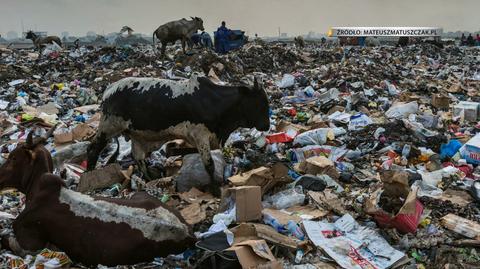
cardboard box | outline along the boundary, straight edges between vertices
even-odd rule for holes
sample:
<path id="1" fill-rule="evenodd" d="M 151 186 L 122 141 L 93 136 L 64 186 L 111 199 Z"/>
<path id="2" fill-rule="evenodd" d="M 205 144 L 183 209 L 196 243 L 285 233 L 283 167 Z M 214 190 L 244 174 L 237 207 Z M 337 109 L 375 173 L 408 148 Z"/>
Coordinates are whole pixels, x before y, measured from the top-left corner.
<path id="1" fill-rule="evenodd" d="M 403 171 L 402 172 L 394 171 L 390 171 L 383 173 L 381 179 L 384 184 L 375 190 L 365 204 L 365 212 L 370 215 L 372 215 L 380 227 L 392 227 L 403 233 L 415 233 L 424 208 L 421 202 L 417 198 L 417 189 L 415 188 L 410 191 L 408 185 L 408 173 Z M 392 199 L 398 197 L 404 198 L 405 200 L 401 208 L 393 215 L 385 211 L 379 206 L 380 198 L 383 192 L 388 197 L 392 197 Z"/>
<path id="2" fill-rule="evenodd" d="M 276 259 L 273 255 L 268 246 L 265 240 L 248 240 L 237 244 L 226 250 L 231 250 L 235 252 L 240 263 L 243 268 L 264 268 L 279 269 L 284 267 Z"/>
<path id="3" fill-rule="evenodd" d="M 235 203 L 236 207 L 236 219 L 237 223 L 258 220 L 262 218 L 261 188 L 258 186 L 241 186 L 241 187 L 228 188 L 226 192 L 223 196 L 222 202 L 220 206 L 219 211 L 223 211 L 227 209 L 226 207 L 227 205 L 226 201 L 231 197 Z"/>
<path id="4" fill-rule="evenodd" d="M 315 156 L 305 160 L 305 161 L 299 164 L 298 168 L 301 172 L 314 175 L 321 174 L 325 174 L 329 176 L 333 179 L 338 179 L 340 175 L 338 171 L 337 171 L 333 162 L 327 158 L 323 156 Z"/>
<path id="5" fill-rule="evenodd" d="M 260 186 L 262 191 L 262 195 L 276 185 L 282 183 L 288 183 L 293 180 L 288 176 L 288 167 L 280 163 L 277 163 L 271 167 L 273 168 L 262 167 L 264 166 L 233 176 L 228 179 L 234 186 Z"/>
<path id="6" fill-rule="evenodd" d="M 434 94 L 432 97 L 432 106 L 438 109 L 448 109 L 450 104 L 450 99 L 448 96 L 439 94 Z"/>
<path id="7" fill-rule="evenodd" d="M 454 117 L 460 117 L 462 121 L 475 122 L 478 120 L 479 110 L 480 103 L 474 102 L 463 101 L 455 105 L 453 109 L 453 113 Z"/>
<path id="8" fill-rule="evenodd" d="M 466 143 L 460 150 L 460 152 L 464 159 L 466 159 L 467 163 L 476 164 L 480 164 L 480 134 L 477 134 Z"/>

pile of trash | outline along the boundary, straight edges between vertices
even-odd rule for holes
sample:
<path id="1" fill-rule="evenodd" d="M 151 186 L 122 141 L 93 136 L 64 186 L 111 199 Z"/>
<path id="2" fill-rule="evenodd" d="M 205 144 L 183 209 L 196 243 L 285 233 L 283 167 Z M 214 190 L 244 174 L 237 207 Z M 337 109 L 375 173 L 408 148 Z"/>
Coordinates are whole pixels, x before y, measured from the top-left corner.
<path id="1" fill-rule="evenodd" d="M 365 48 L 311 45 L 301 49 L 291 44 L 254 42 L 226 55 L 220 55 L 204 50 L 195 50 L 184 56 L 178 46 L 167 49 L 167 59 L 160 59 L 150 45 L 99 48 L 89 47 L 67 50 L 52 48 L 42 51 L 0 49 L 0 163 L 4 163 L 10 152 L 32 132 L 40 137 L 55 125 L 56 130 L 45 146 L 53 157 L 55 174 L 60 175 L 68 188 L 82 193 L 106 197 L 127 198 L 139 191 L 145 191 L 178 211 L 192 228 L 198 241 L 182 254 L 157 258 L 153 261 L 125 268 L 214 268 L 471 268 L 480 265 L 480 158 L 480 49 L 450 46 L 441 49 L 427 43 L 403 47 L 378 46 Z M 252 129 L 240 129 L 233 132 L 220 150 L 212 151 L 217 176 L 224 184 L 221 197 L 213 196 L 208 188 L 208 176 L 199 154 L 190 152 L 184 141 L 176 140 L 151 153 L 147 161 L 148 170 L 157 177 L 149 181 L 139 172 L 131 154 L 131 142 L 124 137 L 110 143 L 101 155 L 101 168 L 87 172 L 86 154 L 88 146 L 98 127 L 102 95 L 108 85 L 124 77 L 188 78 L 195 72 L 201 72 L 215 83 L 225 85 L 249 82 L 253 76 L 262 78 L 270 101 L 270 131 L 262 132 Z M 87 268 L 60 251 L 46 249 L 36 255 L 19 256 L 6 249 L 2 239 L 0 262 L 2 268 Z M 13 234 L 12 222 L 24 208 L 25 196 L 14 189 L 0 191 L 0 236 Z"/>

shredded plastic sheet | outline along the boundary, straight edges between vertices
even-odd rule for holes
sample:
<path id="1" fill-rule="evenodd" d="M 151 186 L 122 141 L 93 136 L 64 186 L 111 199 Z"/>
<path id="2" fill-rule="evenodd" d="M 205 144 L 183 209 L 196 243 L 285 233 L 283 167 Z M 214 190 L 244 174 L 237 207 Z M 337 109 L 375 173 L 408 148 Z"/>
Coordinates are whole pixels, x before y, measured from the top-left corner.
<path id="1" fill-rule="evenodd" d="M 361 226 L 355 221 L 351 215 L 346 214 L 334 223 L 329 223 L 310 221 L 304 221 L 303 224 L 309 238 L 317 247 L 321 248 L 342 267 L 348 269 L 355 269 L 376 268 L 381 269 L 388 268 L 404 257 L 404 253 L 394 249 L 375 230 Z"/>

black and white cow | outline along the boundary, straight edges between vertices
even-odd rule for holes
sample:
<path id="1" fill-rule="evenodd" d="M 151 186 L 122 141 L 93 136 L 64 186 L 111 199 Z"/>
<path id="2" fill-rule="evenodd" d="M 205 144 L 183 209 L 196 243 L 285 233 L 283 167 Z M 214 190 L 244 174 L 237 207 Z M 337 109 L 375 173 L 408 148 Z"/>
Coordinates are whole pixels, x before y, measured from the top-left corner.
<path id="1" fill-rule="evenodd" d="M 132 154 L 142 172 L 148 177 L 147 171 L 144 160 L 147 153 L 159 148 L 166 142 L 180 137 L 198 149 L 207 170 L 213 180 L 214 166 L 209 150 L 218 148 L 222 142 L 226 141 L 231 132 L 240 127 L 253 128 L 264 131 L 269 130 L 269 105 L 266 93 L 256 80 L 253 87 L 241 86 L 222 86 L 215 84 L 205 77 L 194 75 L 190 79 L 177 81 L 165 79 L 128 77 L 118 81 L 109 86 L 103 95 L 102 114 L 98 130 L 88 150 L 88 169 L 95 168 L 99 154 L 111 138 L 123 134 L 132 139 Z"/>

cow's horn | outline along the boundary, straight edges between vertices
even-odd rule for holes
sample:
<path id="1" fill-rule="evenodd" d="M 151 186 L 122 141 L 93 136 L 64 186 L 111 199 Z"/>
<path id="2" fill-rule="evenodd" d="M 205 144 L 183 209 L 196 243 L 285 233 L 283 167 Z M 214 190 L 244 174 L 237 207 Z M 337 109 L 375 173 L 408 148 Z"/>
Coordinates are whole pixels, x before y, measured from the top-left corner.
<path id="1" fill-rule="evenodd" d="M 34 147 L 35 147 L 39 144 L 45 144 L 48 139 L 53 133 L 58 125 L 59 124 L 56 124 L 48 130 L 45 135 L 45 136 L 39 138 L 34 141 L 33 142 L 31 146 Z"/>
<path id="2" fill-rule="evenodd" d="M 58 123 L 56 124 L 47 131 L 47 133 L 46 133 L 44 138 L 47 139 L 51 136 L 57 127 L 58 125 Z"/>
<path id="3" fill-rule="evenodd" d="M 33 145 L 33 131 L 31 131 L 27 136 L 26 142 L 26 146 L 29 148 L 31 148 Z"/>
<path id="4" fill-rule="evenodd" d="M 254 89 L 256 90 L 260 89 L 260 78 L 256 77 L 254 77 Z"/>

